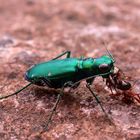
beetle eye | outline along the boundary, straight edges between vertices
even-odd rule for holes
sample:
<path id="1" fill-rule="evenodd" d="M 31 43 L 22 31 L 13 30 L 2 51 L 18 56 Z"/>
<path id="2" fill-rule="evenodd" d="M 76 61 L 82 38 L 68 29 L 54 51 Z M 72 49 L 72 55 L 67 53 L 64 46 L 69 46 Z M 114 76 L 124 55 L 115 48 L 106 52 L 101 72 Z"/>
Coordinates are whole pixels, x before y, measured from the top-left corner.
<path id="1" fill-rule="evenodd" d="M 99 65 L 99 68 L 101 72 L 107 72 L 109 69 L 110 68 L 108 64 L 103 64 Z"/>

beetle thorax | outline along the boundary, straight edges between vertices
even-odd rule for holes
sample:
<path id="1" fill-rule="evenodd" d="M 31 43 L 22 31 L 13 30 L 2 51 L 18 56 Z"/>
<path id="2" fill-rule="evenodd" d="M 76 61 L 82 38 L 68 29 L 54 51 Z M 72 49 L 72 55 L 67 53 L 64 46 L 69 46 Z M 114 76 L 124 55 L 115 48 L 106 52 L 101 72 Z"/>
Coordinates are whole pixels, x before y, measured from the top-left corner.
<path id="1" fill-rule="evenodd" d="M 81 62 L 79 64 L 80 68 L 82 67 L 83 70 L 89 71 L 94 73 L 95 74 L 100 74 L 111 73 L 113 71 L 114 67 L 113 63 L 114 63 L 113 61 L 110 57 L 105 55 L 106 56 L 104 56 L 97 58 L 89 58 L 81 60 Z"/>
<path id="2" fill-rule="evenodd" d="M 83 69 L 87 69 L 92 70 L 94 65 L 94 59 L 92 58 L 86 58 L 88 59 L 84 59 L 83 62 L 82 67 L 83 65 Z"/>

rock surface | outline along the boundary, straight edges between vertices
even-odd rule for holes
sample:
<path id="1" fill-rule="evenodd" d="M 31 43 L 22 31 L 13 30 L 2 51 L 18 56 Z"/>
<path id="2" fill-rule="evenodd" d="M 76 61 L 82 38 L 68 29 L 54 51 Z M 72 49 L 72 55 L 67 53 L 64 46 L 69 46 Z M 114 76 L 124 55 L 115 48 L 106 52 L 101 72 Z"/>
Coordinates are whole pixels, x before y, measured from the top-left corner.
<path id="1" fill-rule="evenodd" d="M 82 56 L 89 57 L 98 57 L 106 53 L 106 51 L 102 43 L 103 39 L 111 45 L 108 48 L 116 59 L 116 65 L 124 71 L 126 75 L 131 76 L 133 80 L 140 79 L 140 22 L 140 1 L 136 0 L 119 0 L 115 1 L 109 0 L 97 0 L 95 1 L 85 0 L 14 0 L 6 1 L 0 0 L 0 84 L 0 96 L 9 94 L 15 91 L 27 83 L 24 79 L 23 75 L 30 66 L 39 62 L 50 60 L 58 55 L 62 52 L 67 50 L 71 50 L 73 56 L 78 57 Z M 91 87 L 96 89 L 98 95 L 105 109 L 111 118 L 113 124 L 110 124 L 109 122 L 86 88 L 84 82 L 76 89 L 70 93 L 66 92 L 61 101 L 48 131 L 41 134 L 38 133 L 43 130 L 43 126 L 47 119 L 50 111 L 56 100 L 57 91 L 52 89 L 44 88 L 33 86 L 21 92 L 18 96 L 14 96 L 0 101 L 0 140 L 140 140 L 140 109 L 138 103 L 127 104 L 122 101 L 121 98 L 115 99 L 109 96 L 110 92 L 105 86 L 104 82 L 99 77 Z M 135 86 L 136 92 L 140 93 L 140 83 L 136 82 Z"/>

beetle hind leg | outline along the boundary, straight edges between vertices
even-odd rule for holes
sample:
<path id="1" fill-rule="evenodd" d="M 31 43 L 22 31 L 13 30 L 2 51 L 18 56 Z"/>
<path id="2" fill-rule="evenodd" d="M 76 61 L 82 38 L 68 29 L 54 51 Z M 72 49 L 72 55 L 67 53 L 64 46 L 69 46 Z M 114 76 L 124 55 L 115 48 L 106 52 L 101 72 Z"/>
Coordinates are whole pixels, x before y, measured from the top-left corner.
<path id="1" fill-rule="evenodd" d="M 106 112 L 101 103 L 98 97 L 95 93 L 94 90 L 93 92 L 90 86 L 91 85 L 87 83 L 86 87 L 88 88 L 88 89 L 92 94 L 96 100 L 97 102 L 100 106 L 106 117 L 111 125 L 115 125 L 114 124 L 111 119 Z"/>
<path id="2" fill-rule="evenodd" d="M 69 51 L 67 51 L 63 53 L 52 59 L 53 60 L 55 60 L 65 55 L 66 53 L 66 58 L 70 58 L 71 52 Z"/>

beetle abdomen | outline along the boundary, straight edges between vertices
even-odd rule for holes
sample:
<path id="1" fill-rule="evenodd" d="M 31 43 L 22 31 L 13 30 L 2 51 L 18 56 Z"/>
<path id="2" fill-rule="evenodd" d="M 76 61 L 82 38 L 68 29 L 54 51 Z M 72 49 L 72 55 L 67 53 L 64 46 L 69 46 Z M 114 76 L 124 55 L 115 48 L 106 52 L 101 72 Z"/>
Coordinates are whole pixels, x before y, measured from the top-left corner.
<path id="1" fill-rule="evenodd" d="M 34 83 L 34 84 L 41 83 L 39 82 L 43 79 L 41 78 L 49 79 L 47 80 L 51 82 L 51 83 L 56 85 L 56 86 L 60 84 L 61 85 L 62 85 L 66 82 L 74 79 L 75 77 L 75 76 L 77 69 L 77 65 L 78 59 L 76 58 L 68 58 L 66 59 L 58 60 L 54 60 L 38 64 L 34 66 L 30 69 L 27 71 L 26 76 L 26 80 L 27 80 Z"/>

